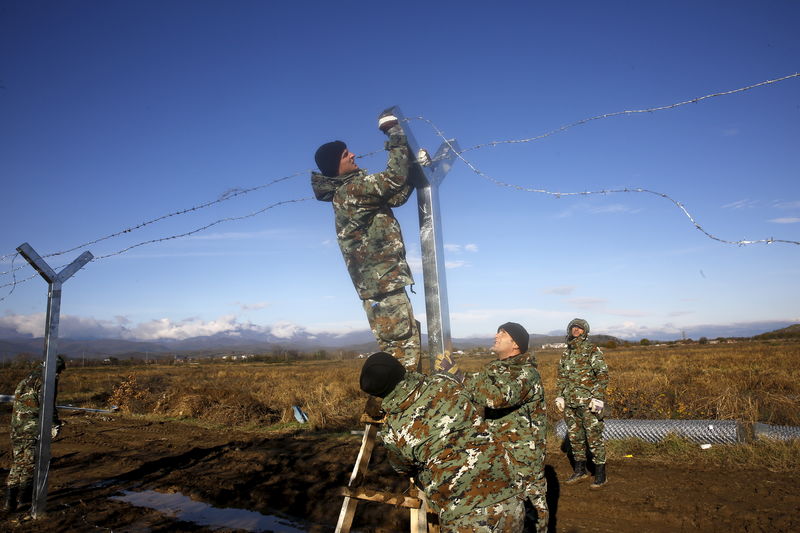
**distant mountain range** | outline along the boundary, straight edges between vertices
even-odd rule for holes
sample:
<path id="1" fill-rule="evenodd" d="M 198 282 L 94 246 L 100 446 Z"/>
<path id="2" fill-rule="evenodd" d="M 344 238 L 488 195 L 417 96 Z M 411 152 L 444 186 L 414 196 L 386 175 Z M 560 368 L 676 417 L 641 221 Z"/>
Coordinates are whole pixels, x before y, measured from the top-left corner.
<path id="1" fill-rule="evenodd" d="M 294 350 L 305 352 L 320 350 L 333 351 L 342 350 L 366 353 L 376 351 L 378 347 L 370 331 L 364 330 L 343 334 L 322 333 L 315 334 L 299 329 L 289 337 L 281 337 L 268 333 L 248 330 L 234 331 L 180 340 L 143 341 L 114 339 L 79 339 L 63 338 L 58 340 L 58 352 L 73 358 L 84 357 L 92 359 L 111 357 L 142 357 L 148 354 L 154 357 L 178 354 L 190 354 L 198 356 L 209 356 L 236 353 L 263 353 L 278 350 Z M 39 354 L 43 351 L 44 339 L 18 334 L 12 331 L 0 329 L 0 360 L 12 358 L 20 353 Z M 478 347 L 492 347 L 493 337 L 453 338 L 453 349 L 466 349 Z M 712 339 L 718 337 L 750 337 L 758 332 L 752 332 L 748 335 L 736 335 L 737 330 L 730 326 L 720 326 L 715 329 L 708 327 L 707 332 L 692 338 L 703 336 Z M 797 338 L 800 334 L 800 323 L 759 335 L 755 338 Z M 531 347 L 538 349 L 544 344 L 565 342 L 563 334 L 531 334 Z M 592 341 L 601 344 L 613 341 L 619 343 L 624 341 L 607 335 L 591 335 Z M 423 335 L 423 346 L 427 346 L 427 338 Z M 650 340 L 658 338 L 654 334 Z"/>

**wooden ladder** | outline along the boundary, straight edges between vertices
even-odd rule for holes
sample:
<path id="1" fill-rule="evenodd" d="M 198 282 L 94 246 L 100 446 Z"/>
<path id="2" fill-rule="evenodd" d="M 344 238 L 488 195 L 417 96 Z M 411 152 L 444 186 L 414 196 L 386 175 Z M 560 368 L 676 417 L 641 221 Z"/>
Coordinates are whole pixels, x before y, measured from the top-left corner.
<path id="1" fill-rule="evenodd" d="M 357 505 L 359 501 L 369 501 L 392 505 L 396 507 L 408 508 L 410 512 L 410 533 L 439 533 L 438 524 L 428 524 L 428 513 L 432 512 L 429 508 L 423 491 L 419 490 L 411 480 L 409 494 L 400 494 L 371 490 L 361 487 L 367 471 L 379 428 L 382 422 L 363 414 L 360 421 L 366 424 L 360 450 L 355 463 L 348 485 L 341 490 L 344 500 L 336 527 L 335 533 L 349 533 L 351 528 Z"/>

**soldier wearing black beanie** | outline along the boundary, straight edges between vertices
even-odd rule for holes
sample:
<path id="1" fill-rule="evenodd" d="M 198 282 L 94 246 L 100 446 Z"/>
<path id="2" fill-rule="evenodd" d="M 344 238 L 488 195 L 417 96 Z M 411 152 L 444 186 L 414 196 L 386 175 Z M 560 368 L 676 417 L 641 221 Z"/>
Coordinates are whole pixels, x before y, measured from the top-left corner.
<path id="1" fill-rule="evenodd" d="M 315 162 L 323 175 L 331 177 L 335 177 L 339 175 L 339 165 L 343 154 L 347 148 L 346 144 L 343 141 L 337 140 L 320 145 L 315 154 Z"/>

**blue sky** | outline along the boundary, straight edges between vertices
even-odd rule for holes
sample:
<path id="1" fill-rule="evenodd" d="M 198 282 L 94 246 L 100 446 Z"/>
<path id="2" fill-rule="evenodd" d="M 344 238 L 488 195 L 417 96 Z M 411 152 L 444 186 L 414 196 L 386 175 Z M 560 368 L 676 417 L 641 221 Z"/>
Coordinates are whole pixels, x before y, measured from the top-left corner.
<path id="1" fill-rule="evenodd" d="M 278 183 L 90 245 L 96 259 L 63 285 L 61 335 L 148 339 L 179 338 L 234 330 L 340 332 L 366 329 L 366 320 L 336 245 L 331 206 L 312 199 L 308 176 L 318 144 L 340 138 L 358 155 L 383 148 L 375 117 L 382 109 L 397 104 L 408 117 L 424 116 L 464 148 L 496 141 L 531 138 L 586 118 L 611 113 L 664 106 L 800 72 L 800 2 L 790 1 L 738 2 L 472 2 L 340 3 L 244 1 L 5 1 L 0 6 L 0 159 L 2 186 L 0 329 L 42 335 L 47 286 L 23 261 L 12 253 L 24 241 L 42 255 L 56 253 L 165 215 L 217 200 L 234 191 Z M 560 332 L 575 315 L 588 319 L 594 331 L 629 338 L 671 338 L 709 326 L 800 322 L 800 247 L 794 244 L 729 245 L 708 238 L 669 200 L 650 194 L 626 193 L 561 197 L 498 186 L 459 161 L 440 188 L 452 332 L 458 337 L 491 335 L 498 324 L 513 319 L 536 333 Z M 599 119 L 532 142 L 483 147 L 463 154 L 481 173 L 525 189 L 571 192 L 639 187 L 663 193 L 682 203 L 704 229 L 723 240 L 800 239 L 800 78 L 796 78 L 667 110 Z M 397 210 L 416 277 L 415 313 L 425 323 L 417 214 L 414 200 Z M 434 151 L 441 141 L 429 124 L 415 119 L 408 124 L 420 144 Z M 135 244 L 190 232 L 219 220 L 227 220 L 190 236 L 119 251 Z M 357 160 L 364 169 L 382 170 L 386 157 L 381 152 Z M 82 249 L 46 258 L 54 269 L 70 263 Z M 249 218 L 230 220 L 288 201 Z"/>

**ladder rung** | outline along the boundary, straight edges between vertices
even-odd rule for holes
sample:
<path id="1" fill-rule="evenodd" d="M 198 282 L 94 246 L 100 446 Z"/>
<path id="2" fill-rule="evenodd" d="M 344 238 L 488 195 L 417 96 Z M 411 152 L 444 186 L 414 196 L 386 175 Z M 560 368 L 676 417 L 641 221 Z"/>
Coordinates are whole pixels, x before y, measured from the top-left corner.
<path id="1" fill-rule="evenodd" d="M 351 489 L 343 487 L 340 492 L 341 495 L 360 500 L 376 502 L 414 509 L 419 509 L 422 505 L 422 499 L 399 494 L 371 490 L 360 488 L 355 488 Z"/>

